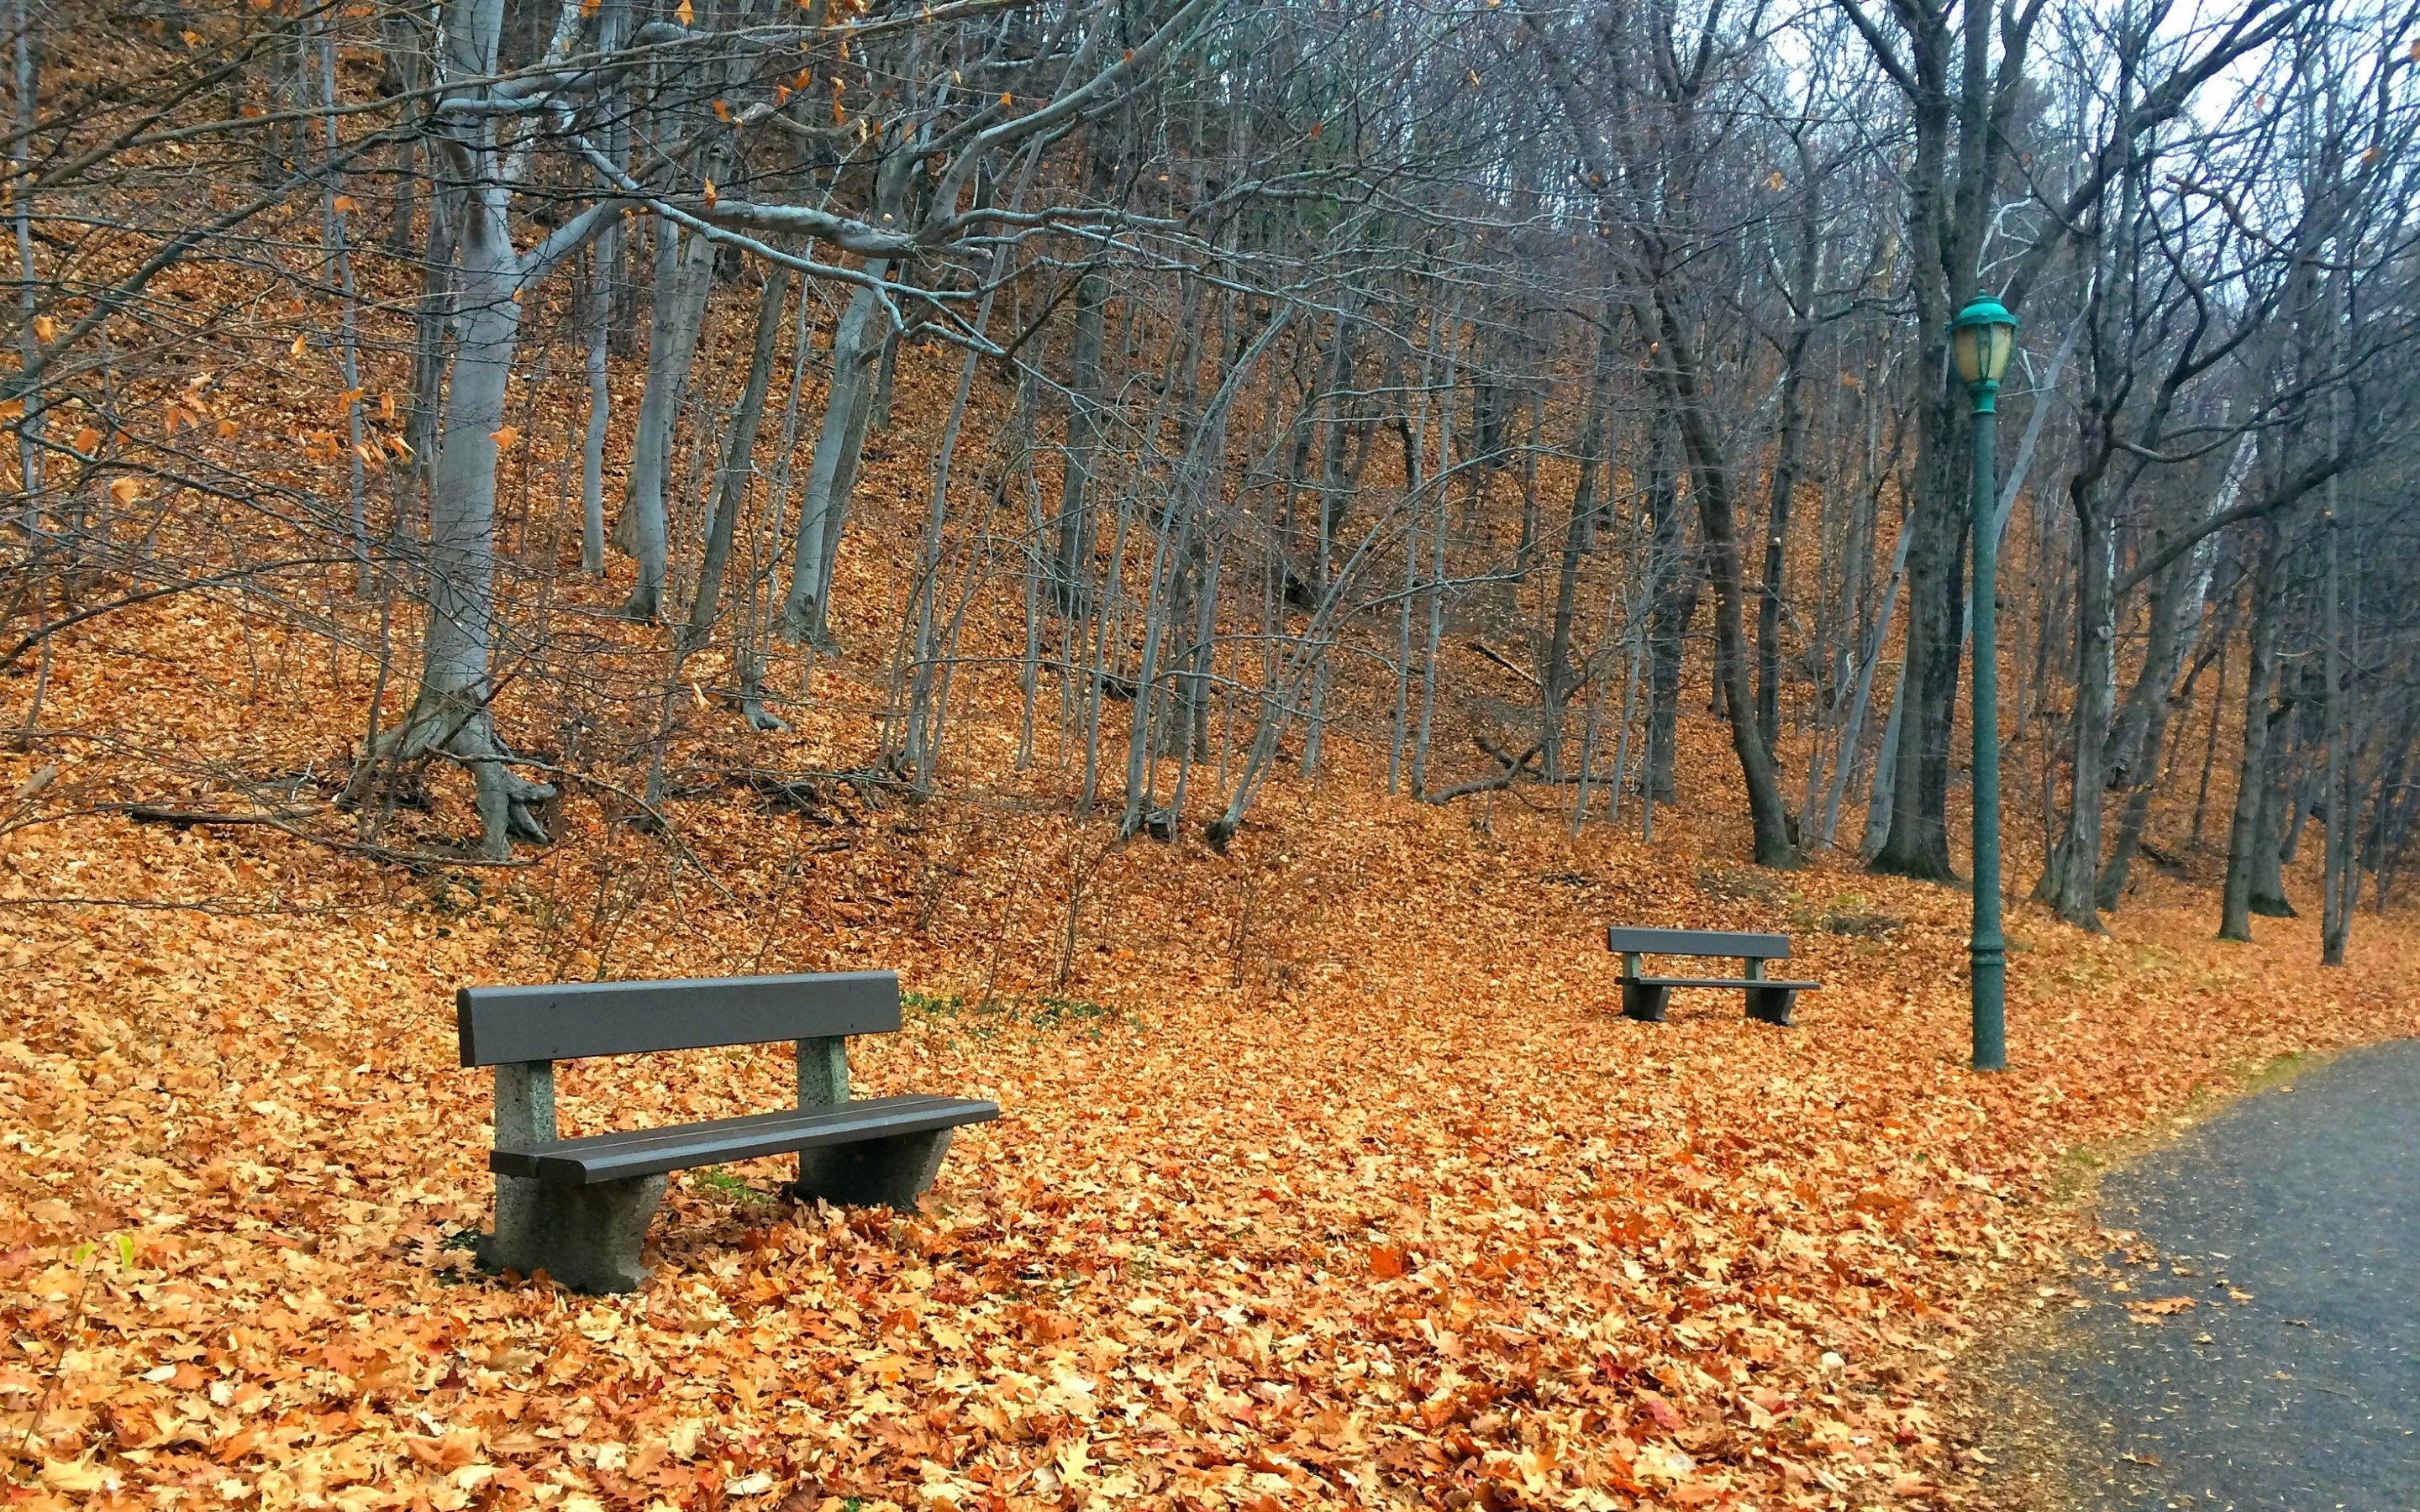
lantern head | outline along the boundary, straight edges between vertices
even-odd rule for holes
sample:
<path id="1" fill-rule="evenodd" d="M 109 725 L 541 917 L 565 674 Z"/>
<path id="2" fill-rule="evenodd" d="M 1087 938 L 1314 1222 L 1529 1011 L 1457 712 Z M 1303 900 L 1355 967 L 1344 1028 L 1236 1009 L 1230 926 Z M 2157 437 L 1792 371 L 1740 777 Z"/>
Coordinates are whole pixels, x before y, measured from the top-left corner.
<path id="1" fill-rule="evenodd" d="M 1988 384 L 1995 388 L 2004 377 L 2012 349 L 2016 317 L 1988 293 L 1979 293 L 1958 314 L 1953 324 L 1953 350 L 1962 379 L 1971 388 Z"/>

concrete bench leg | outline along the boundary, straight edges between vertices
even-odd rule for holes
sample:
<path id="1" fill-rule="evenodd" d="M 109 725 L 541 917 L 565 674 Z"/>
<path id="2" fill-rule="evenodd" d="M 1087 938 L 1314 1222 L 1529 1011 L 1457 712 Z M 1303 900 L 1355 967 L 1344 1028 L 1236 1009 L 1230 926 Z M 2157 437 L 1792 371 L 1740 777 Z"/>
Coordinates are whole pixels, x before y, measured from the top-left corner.
<path id="1" fill-rule="evenodd" d="M 498 1174 L 495 1178 L 494 1230 L 479 1240 L 475 1254 L 484 1267 L 532 1275 L 542 1270 L 558 1284 L 582 1293 L 624 1292 L 637 1288 L 643 1277 L 641 1258 L 644 1234 L 668 1182 L 662 1175 L 581 1187 Z M 552 1141 L 558 1133 L 551 1062 L 503 1063 L 495 1067 L 494 1111 L 496 1134 L 500 1144 L 525 1145 Z"/>
<path id="2" fill-rule="evenodd" d="M 933 1184 L 949 1147 L 953 1131 L 947 1130 L 809 1149 L 799 1151 L 799 1177 L 785 1192 L 799 1201 L 825 1200 L 840 1206 L 884 1206 L 898 1210 L 913 1209 L 920 1196 Z"/>
<path id="3" fill-rule="evenodd" d="M 908 1211 L 935 1180 L 950 1143 L 952 1130 L 800 1150 L 798 1180 L 783 1192 L 802 1203 L 820 1199 L 841 1206 L 881 1206 Z M 845 1038 L 801 1040 L 797 1043 L 799 1105 L 802 1108 L 841 1105 L 850 1099 Z"/>
<path id="4" fill-rule="evenodd" d="M 1636 982 L 1624 982 L 1623 987 L 1623 1016 L 1643 1022 L 1665 1023 L 1670 987 Z"/>
<path id="5" fill-rule="evenodd" d="M 1796 993 L 1794 988 L 1751 987 L 1746 990 L 1746 1013 L 1749 1018 L 1782 1026 L 1789 1026 L 1792 1024 L 1792 1011 Z"/>
<path id="6" fill-rule="evenodd" d="M 582 1187 L 503 1175 L 497 1178 L 495 1230 L 478 1245 L 478 1257 L 487 1267 L 532 1275 L 542 1270 L 560 1286 L 583 1293 L 617 1293 L 637 1289 L 644 1274 L 641 1261 L 644 1236 L 668 1183 L 661 1174 Z"/>

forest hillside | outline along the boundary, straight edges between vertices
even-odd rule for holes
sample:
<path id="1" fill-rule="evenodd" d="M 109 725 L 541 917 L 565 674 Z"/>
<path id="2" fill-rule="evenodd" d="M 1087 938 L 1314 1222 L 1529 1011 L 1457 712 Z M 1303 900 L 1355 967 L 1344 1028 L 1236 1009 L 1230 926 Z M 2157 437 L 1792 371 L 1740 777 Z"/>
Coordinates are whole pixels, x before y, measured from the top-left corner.
<path id="1" fill-rule="evenodd" d="M 2420 702 L 2411 574 L 2415 242 L 2412 19 L 2337 0 L 2266 0 L 2210 18 L 2021 3 L 1746 16 L 1725 7 L 830 2 L 17 5 L 10 15 L 0 485 L 0 1443 L 11 1507 L 876 1509 L 2060 1505 L 2062 1473 L 1996 1456 L 1984 1381 L 2012 1322 L 2077 1304 L 2064 1274 L 2143 1251 L 2091 1209 L 2091 1171 L 2283 1064 L 2420 1030 L 2407 884 Z M 494 1079 L 458 1064 L 461 986 L 861 970 L 899 973 L 907 1028 L 849 1046 L 854 1091 L 991 1099 L 913 1212 L 788 1201 L 780 1157 L 675 1174 L 634 1293 L 596 1297 L 476 1263 L 493 1210 Z M 1998 460 L 1979 482 L 1991 544 L 2009 958 L 2009 1069 L 1969 1069 L 1972 472 L 1978 396 L 1996 393 Z M 786 1106 L 799 1072 L 777 1044 L 563 1063 L 555 1087 L 566 1137 Z M 1625 1020 L 1608 925 L 1781 932 L 1805 993 L 1790 1027 L 1747 1021 L 1730 993 L 1683 994 L 1664 1025 Z M 1951 329 L 1978 284 L 2017 324 L 1996 392 L 1959 379 Z M 2142 1325 L 2191 1328 L 2190 1305 L 2145 1276 Z"/>

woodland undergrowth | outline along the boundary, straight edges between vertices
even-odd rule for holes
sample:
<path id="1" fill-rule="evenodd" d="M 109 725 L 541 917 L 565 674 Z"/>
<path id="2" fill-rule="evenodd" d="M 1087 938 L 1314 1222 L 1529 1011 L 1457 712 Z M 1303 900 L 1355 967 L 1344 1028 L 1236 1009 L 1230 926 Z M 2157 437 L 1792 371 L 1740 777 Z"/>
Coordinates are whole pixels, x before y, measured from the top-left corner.
<path id="1" fill-rule="evenodd" d="M 113 620 L 108 651 L 61 648 L 47 720 L 120 732 L 77 755 L 0 757 L 0 792 L 80 792 L 81 814 L 0 835 L 0 1436 L 16 1506 L 703 1507 L 1869 1506 L 1964 1501 L 1982 1466 L 1944 1424 L 1978 1321 L 2085 1231 L 2064 1155 L 2173 1119 L 2265 1058 L 2413 1033 L 2402 922 L 2363 918 L 2347 969 L 2319 972 L 2314 923 L 2263 920 L 2257 945 L 2215 944 L 2207 886 L 2147 873 L 2100 937 L 2014 909 L 2009 1072 L 1965 1071 L 1964 895 L 1821 859 L 1795 872 L 1749 871 L 1734 801 L 1662 810 L 1652 848 L 1517 788 L 1442 808 L 1370 795 L 1372 773 L 1278 783 L 1227 853 L 1115 833 L 1001 763 L 1000 779 L 918 803 L 836 779 L 777 803 L 738 779 L 682 791 L 669 834 L 628 823 L 606 790 L 574 785 L 555 844 L 509 868 L 400 866 L 257 824 L 161 822 L 163 813 L 300 811 L 361 728 L 357 687 L 225 609 L 189 600 Z M 488 1078 L 456 1067 L 450 994 L 465 981 L 894 967 L 912 997 L 907 1032 L 851 1048 L 861 1096 L 916 1089 L 998 1099 L 1002 1120 L 961 1133 L 923 1212 L 807 1211 L 774 1199 L 778 1161 L 675 1177 L 639 1294 L 597 1300 L 475 1272 L 465 1242 L 487 1216 Z M 1807 994 L 1790 1030 L 1745 1022 L 1730 995 L 1683 995 L 1668 1025 L 1626 1023 L 1598 931 L 1608 922 L 1787 930 Z M 561 1082 L 566 1134 L 778 1107 L 792 1078 L 786 1046 L 580 1064 Z M 301 772 L 281 796 L 146 789 L 134 750 L 186 749 L 214 771 Z M 1720 794 L 1723 730 L 1685 718 L 1684 788 Z M 805 720 L 759 765 L 816 766 L 833 734 Z M 416 824 L 468 835 L 468 784 L 445 779 Z"/>

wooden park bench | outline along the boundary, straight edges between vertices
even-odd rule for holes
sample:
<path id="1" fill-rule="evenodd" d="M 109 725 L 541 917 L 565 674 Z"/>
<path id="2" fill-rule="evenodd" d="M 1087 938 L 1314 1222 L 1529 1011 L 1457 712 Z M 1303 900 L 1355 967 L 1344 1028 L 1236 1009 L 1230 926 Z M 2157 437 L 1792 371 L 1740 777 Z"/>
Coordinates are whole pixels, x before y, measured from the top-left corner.
<path id="1" fill-rule="evenodd" d="M 1785 1026 L 1792 1024 L 1792 1009 L 1797 993 L 1820 988 L 1819 982 L 1775 980 L 1765 976 L 1766 962 L 1790 958 L 1788 937 L 1776 934 L 1617 927 L 1607 929 L 1607 949 L 1622 956 L 1623 1015 L 1653 1024 L 1664 1022 L 1670 991 L 1676 988 L 1735 988 L 1745 990 L 1747 1017 Z M 1652 977 L 1640 975 L 1641 955 L 1742 959 L 1744 975 L 1737 979 Z"/>
<path id="2" fill-rule="evenodd" d="M 529 1275 L 542 1270 L 561 1285 L 584 1292 L 628 1291 L 640 1285 L 643 1239 L 673 1170 L 796 1151 L 799 1174 L 787 1194 L 845 1205 L 909 1208 L 935 1179 L 955 1127 L 998 1118 L 992 1102 L 920 1094 L 849 1101 L 846 1036 L 900 1031 L 903 1020 L 895 973 L 860 972 L 751 978 L 462 988 L 456 995 L 460 1065 L 494 1067 L 494 1147 L 488 1161 L 496 1180 L 494 1231 L 479 1246 L 483 1264 Z M 551 1069 L 557 1060 L 797 1041 L 797 1109 L 569 1139 L 558 1139 Z"/>

